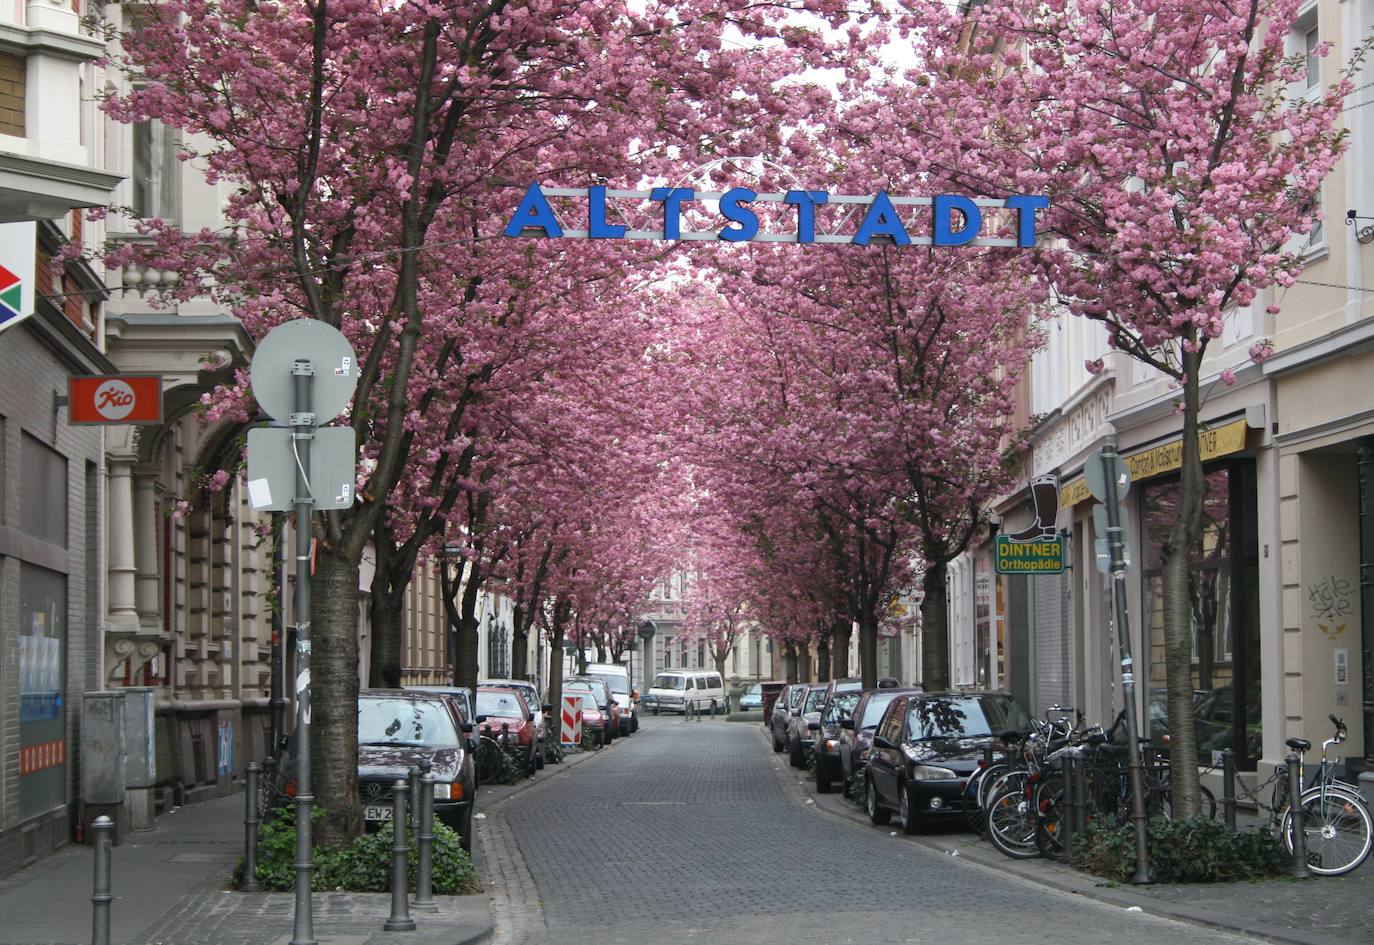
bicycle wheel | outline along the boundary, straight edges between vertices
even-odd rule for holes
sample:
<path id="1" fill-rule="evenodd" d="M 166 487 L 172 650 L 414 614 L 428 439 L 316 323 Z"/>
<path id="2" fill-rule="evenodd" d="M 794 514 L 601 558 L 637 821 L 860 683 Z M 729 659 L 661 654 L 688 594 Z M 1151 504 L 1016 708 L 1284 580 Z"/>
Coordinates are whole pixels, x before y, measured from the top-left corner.
<path id="1" fill-rule="evenodd" d="M 1012 771 L 1000 777 L 989 790 L 989 801 L 986 813 L 987 835 L 989 840 L 999 851 L 1012 858 L 1033 858 L 1041 855 L 1035 844 L 1035 816 L 1032 800 L 1028 795 L 1028 773 L 1024 771 Z"/>
<path id="2" fill-rule="evenodd" d="M 1033 803 L 1036 814 L 1034 836 L 1035 845 L 1043 857 L 1057 860 L 1063 853 L 1062 829 L 1067 810 L 1064 795 L 1064 779 L 1062 774 L 1050 774 L 1035 785 Z"/>
<path id="3" fill-rule="evenodd" d="M 476 755 L 476 763 L 479 782 L 494 783 L 501 771 L 502 753 L 501 747 L 493 738 L 483 737 L 479 743 Z"/>
<path id="4" fill-rule="evenodd" d="M 1342 875 L 1358 868 L 1370 854 L 1374 839 L 1374 823 L 1366 806 L 1357 795 L 1334 789 L 1318 787 L 1303 793 L 1304 826 L 1309 870 L 1320 875 Z M 1292 851 L 1291 810 L 1283 815 L 1280 830 L 1286 850 Z"/>

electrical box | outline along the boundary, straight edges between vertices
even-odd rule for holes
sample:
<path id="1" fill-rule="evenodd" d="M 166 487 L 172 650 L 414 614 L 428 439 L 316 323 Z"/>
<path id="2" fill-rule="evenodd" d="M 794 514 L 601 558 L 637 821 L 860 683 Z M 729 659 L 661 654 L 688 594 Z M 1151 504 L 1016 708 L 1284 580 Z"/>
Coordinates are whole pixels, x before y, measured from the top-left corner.
<path id="1" fill-rule="evenodd" d="M 126 782 L 126 703 L 123 691 L 84 692 L 82 706 L 81 747 L 82 801 L 88 805 L 115 805 L 124 803 Z"/>
<path id="2" fill-rule="evenodd" d="M 124 698 L 124 746 L 126 754 L 124 773 L 124 786 L 130 789 L 153 788 L 156 784 L 156 762 L 154 717 L 155 691 L 152 687 L 133 687 L 120 690 Z"/>

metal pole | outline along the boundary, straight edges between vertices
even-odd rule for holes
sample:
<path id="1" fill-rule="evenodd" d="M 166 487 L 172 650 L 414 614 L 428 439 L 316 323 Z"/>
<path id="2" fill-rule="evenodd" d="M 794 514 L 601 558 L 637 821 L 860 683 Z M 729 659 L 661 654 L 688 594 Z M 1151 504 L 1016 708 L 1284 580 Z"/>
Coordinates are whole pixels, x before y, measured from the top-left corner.
<path id="1" fill-rule="evenodd" d="M 260 820 L 258 807 L 260 766 L 255 762 L 250 762 L 247 766 L 247 773 L 245 795 L 245 864 L 243 877 L 240 887 L 241 891 L 260 891 L 261 887 L 256 878 L 258 828 Z"/>
<path id="2" fill-rule="evenodd" d="M 435 779 L 432 773 L 426 769 L 421 778 L 421 791 L 414 806 L 420 810 L 421 814 L 417 831 L 418 863 L 414 908 L 429 911 L 438 910 L 432 892 L 432 868 Z"/>
<path id="3" fill-rule="evenodd" d="M 311 519 L 313 502 L 309 488 L 310 451 L 316 419 L 312 411 L 311 388 L 314 370 L 310 361 L 301 358 L 293 363 L 295 413 L 291 413 L 292 443 L 297 461 L 294 507 L 296 578 L 296 724 L 294 746 L 297 773 L 296 816 L 297 837 L 294 928 L 290 945 L 316 945 L 313 930 L 313 905 L 311 897 L 311 879 L 313 870 L 311 752 L 310 726 L 311 602 Z"/>
<path id="4" fill-rule="evenodd" d="M 1077 803 L 1077 772 L 1080 765 L 1080 759 L 1074 750 L 1066 753 L 1066 760 L 1063 773 L 1063 788 L 1059 813 L 1064 859 L 1071 863 L 1073 859 L 1073 846 L 1075 831 L 1075 819 Z"/>
<path id="5" fill-rule="evenodd" d="M 1223 810 L 1225 824 L 1232 829 L 1236 829 L 1236 772 L 1233 749 L 1223 749 L 1222 778 Z"/>
<path id="6" fill-rule="evenodd" d="M 408 931 L 416 929 L 416 924 L 409 914 L 407 894 L 408 890 L 407 867 L 407 802 L 408 784 L 404 779 L 397 779 L 393 785 L 393 858 L 391 912 L 384 924 L 385 931 Z"/>
<path id="7" fill-rule="evenodd" d="M 1136 884 L 1151 883 L 1148 847 L 1147 820 L 1141 762 L 1135 688 L 1134 663 L 1132 656 L 1127 605 L 1125 550 L 1116 474 L 1124 469 L 1114 449 L 1109 447 L 1098 453 L 1106 483 L 1104 503 L 1108 521 L 1108 542 L 1111 561 L 1110 568 L 1126 716 L 1131 803 L 1136 839 L 1136 870 L 1131 881 Z"/>
<path id="8" fill-rule="evenodd" d="M 110 945 L 111 903 L 113 899 L 111 892 L 111 833 L 113 824 L 109 817 L 103 815 L 96 818 L 92 824 L 94 848 L 94 865 L 93 892 L 91 898 L 93 915 L 92 924 L 92 945 Z"/>
<path id="9" fill-rule="evenodd" d="M 284 541 L 284 530 L 285 516 L 274 512 L 274 579 L 277 586 L 277 604 L 273 609 L 271 629 L 270 662 L 269 741 L 268 758 L 275 763 L 280 759 L 284 734 L 284 720 L 286 702 L 283 691 L 284 673 L 283 646 L 283 609 L 286 584 L 286 549 Z"/>
<path id="10" fill-rule="evenodd" d="M 408 781 L 410 797 L 414 799 L 410 806 L 410 816 L 409 825 L 411 829 L 419 830 L 421 813 L 419 800 L 420 792 L 421 771 L 418 765 L 411 765 L 408 770 Z"/>
<path id="11" fill-rule="evenodd" d="M 1075 788 L 1074 827 L 1077 832 L 1081 833 L 1086 829 L 1087 813 L 1089 808 L 1088 797 L 1088 787 L 1087 762 L 1085 757 L 1080 756 L 1075 772 L 1076 781 Z"/>
<path id="12" fill-rule="evenodd" d="M 1310 878 L 1311 874 L 1307 864 L 1307 852 L 1305 828 L 1305 811 L 1301 800 L 1302 780 L 1298 755 L 1291 753 L 1286 757 L 1289 802 L 1291 851 L 1292 855 L 1290 875 L 1295 878 Z"/>

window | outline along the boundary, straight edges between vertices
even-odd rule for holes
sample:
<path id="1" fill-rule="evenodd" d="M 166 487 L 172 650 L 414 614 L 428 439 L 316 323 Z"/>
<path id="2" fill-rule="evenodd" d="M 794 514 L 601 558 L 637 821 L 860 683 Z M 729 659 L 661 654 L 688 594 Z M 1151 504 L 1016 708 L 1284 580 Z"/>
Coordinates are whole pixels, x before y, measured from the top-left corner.
<path id="1" fill-rule="evenodd" d="M 739 675 L 739 651 L 736 647 L 732 652 L 732 671 L 735 675 Z"/>
<path id="2" fill-rule="evenodd" d="M 697 666 L 702 667 L 706 666 L 706 646 L 704 640 L 702 641 L 698 641 L 697 652 Z"/>
<path id="3" fill-rule="evenodd" d="M 176 129 L 152 119 L 133 125 L 132 206 L 136 216 L 145 219 L 158 217 L 171 218 L 177 215 L 177 151 Z"/>
<path id="4" fill-rule="evenodd" d="M 25 534 L 63 548 L 67 547 L 68 520 L 67 463 L 63 456 L 28 434 L 23 435 L 21 451 L 21 529 Z"/>
<path id="5" fill-rule="evenodd" d="M 1320 84 L 1320 70 L 1321 58 L 1317 52 L 1320 41 L 1318 26 L 1314 23 L 1303 32 L 1303 49 L 1307 70 L 1305 82 L 1307 89 L 1316 89 Z"/>
<path id="6" fill-rule="evenodd" d="M 664 648 L 664 668 L 666 669 L 671 668 L 672 662 L 672 650 L 671 641 L 666 641 Z"/>
<path id="7" fill-rule="evenodd" d="M 21 750 L 32 749 L 28 756 L 40 755 L 40 765 L 19 778 L 19 817 L 30 818 L 66 803 L 66 719 L 62 696 L 67 684 L 65 670 L 67 635 L 67 576 L 21 561 L 19 570 L 18 657 L 19 681 L 19 742 Z"/>

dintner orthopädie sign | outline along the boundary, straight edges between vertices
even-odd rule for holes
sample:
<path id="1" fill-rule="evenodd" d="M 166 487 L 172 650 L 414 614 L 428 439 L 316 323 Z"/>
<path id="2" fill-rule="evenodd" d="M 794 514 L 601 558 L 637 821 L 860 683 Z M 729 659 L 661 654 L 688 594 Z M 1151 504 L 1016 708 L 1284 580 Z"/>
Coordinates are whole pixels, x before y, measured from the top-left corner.
<path id="1" fill-rule="evenodd" d="M 722 192 L 698 192 L 691 188 L 654 188 L 650 190 L 616 190 L 601 186 L 585 188 L 547 188 L 531 183 L 504 231 L 507 237 L 540 236 L 549 238 L 758 241 L 868 245 L 875 237 L 900 245 L 1031 247 L 1036 243 L 1036 212 L 1049 206 L 1047 196 L 1014 195 L 1003 198 L 978 198 L 950 194 L 927 197 L 890 196 L 885 190 L 870 196 L 833 195 L 824 191 L 791 190 L 783 193 L 758 193 L 742 186 Z M 709 230 L 682 230 L 683 211 L 695 202 L 715 202 L 725 225 Z M 585 229 L 572 228 L 561 221 L 550 199 L 585 199 Z M 646 201 L 661 204 L 661 229 L 636 228 L 628 221 Z M 1002 211 L 1015 236 L 982 236 L 984 215 Z M 786 222 L 789 230 L 765 232 L 756 204 L 780 204 L 788 208 L 770 216 L 770 223 Z M 818 215 L 828 207 L 835 232 L 818 232 Z"/>

